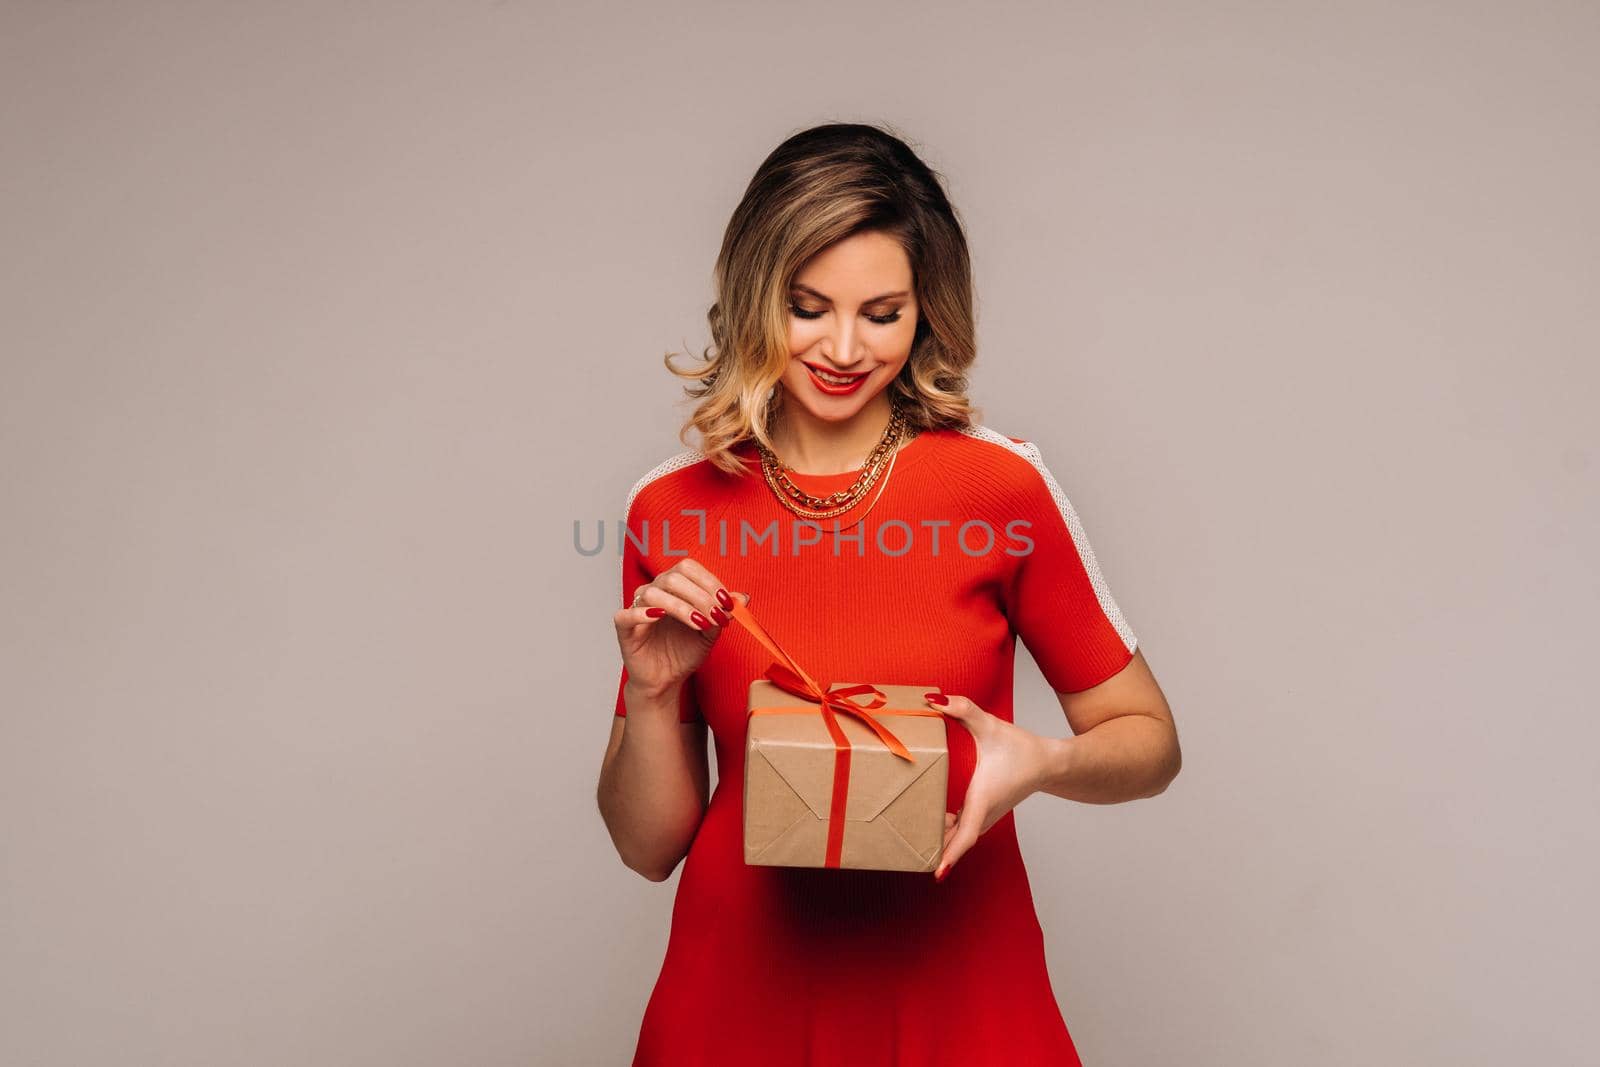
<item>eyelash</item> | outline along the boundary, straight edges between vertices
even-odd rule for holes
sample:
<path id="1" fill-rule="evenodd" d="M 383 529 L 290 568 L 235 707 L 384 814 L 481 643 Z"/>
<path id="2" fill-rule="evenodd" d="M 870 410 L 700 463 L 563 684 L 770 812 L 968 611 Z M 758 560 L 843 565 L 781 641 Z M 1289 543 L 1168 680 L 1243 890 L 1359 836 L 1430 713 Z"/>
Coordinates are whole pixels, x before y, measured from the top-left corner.
<path id="1" fill-rule="evenodd" d="M 792 313 L 801 319 L 812 320 L 820 317 L 824 312 L 819 311 L 813 312 L 802 309 L 792 304 L 788 307 Z M 899 320 L 901 313 L 897 311 L 883 316 L 866 316 L 869 320 L 877 324 L 890 324 Z"/>

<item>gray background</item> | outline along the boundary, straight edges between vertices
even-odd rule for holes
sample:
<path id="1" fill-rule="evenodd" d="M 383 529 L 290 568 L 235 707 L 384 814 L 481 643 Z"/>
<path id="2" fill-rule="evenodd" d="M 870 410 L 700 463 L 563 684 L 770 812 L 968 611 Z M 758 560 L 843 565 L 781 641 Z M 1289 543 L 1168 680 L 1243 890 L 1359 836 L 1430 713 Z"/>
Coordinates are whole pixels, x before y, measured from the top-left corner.
<path id="1" fill-rule="evenodd" d="M 1033 796 L 1017 812 L 1058 996 L 1088 1065 L 1568 1064 L 1587 1063 L 1597 922 L 1596 722 L 1587 661 L 1596 631 L 1596 330 L 1600 11 L 1588 3 L 708 4 L 598 10 L 523 3 L 7 3 L 0 23 L 0 346 L 0 591 L 0 1062 L 22 1065 L 625 1063 L 662 956 L 675 883 L 648 884 L 616 860 L 592 796 L 616 687 L 616 558 L 576 555 L 572 519 L 616 519 L 632 480 L 675 451 L 684 406 L 660 353 L 704 346 L 710 270 L 726 218 L 759 159 L 788 133 L 827 118 L 893 122 L 947 176 L 975 253 L 982 348 L 974 389 L 986 425 L 1036 442 L 1082 515 L 1104 570 L 1176 712 L 1186 769 L 1161 798 L 1107 808 Z M 1034 666 L 1022 662 L 1018 720 L 1041 733 L 1067 730 Z"/>

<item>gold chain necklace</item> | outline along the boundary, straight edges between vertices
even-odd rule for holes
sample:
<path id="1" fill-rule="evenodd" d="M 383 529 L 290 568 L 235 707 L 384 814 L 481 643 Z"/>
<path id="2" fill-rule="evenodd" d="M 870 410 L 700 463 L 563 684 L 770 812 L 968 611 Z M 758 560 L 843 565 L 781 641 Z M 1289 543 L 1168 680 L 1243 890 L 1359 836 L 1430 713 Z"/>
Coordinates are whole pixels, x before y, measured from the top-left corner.
<path id="1" fill-rule="evenodd" d="M 786 472 L 790 470 L 760 441 L 755 442 L 761 457 L 764 478 L 781 504 L 796 515 L 809 519 L 827 518 L 841 515 L 853 508 L 875 484 L 887 461 L 891 467 L 907 423 L 903 408 L 894 403 L 889 423 L 882 438 L 869 456 L 855 482 L 848 488 L 823 496 L 808 494 L 791 480 Z"/>
<path id="2" fill-rule="evenodd" d="M 849 525 L 853 526 L 863 523 L 866 516 L 873 508 L 886 490 L 891 475 L 899 452 L 898 447 L 890 456 L 881 482 L 878 491 L 861 515 Z M 843 528 L 836 520 L 834 533 L 836 537 Z"/>

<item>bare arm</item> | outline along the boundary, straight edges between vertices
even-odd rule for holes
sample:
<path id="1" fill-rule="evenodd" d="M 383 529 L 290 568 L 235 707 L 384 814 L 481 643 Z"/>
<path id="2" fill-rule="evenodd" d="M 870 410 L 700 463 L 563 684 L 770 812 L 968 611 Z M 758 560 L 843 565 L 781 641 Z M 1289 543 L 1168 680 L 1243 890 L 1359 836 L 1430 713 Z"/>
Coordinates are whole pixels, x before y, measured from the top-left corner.
<path id="1" fill-rule="evenodd" d="M 686 854 L 701 822 L 708 801 L 709 779 L 705 722 L 678 722 L 678 691 L 653 695 L 631 681 L 624 687 L 627 716 L 615 715 L 596 790 L 599 810 L 623 863 L 652 881 L 665 881 Z"/>
<path id="2" fill-rule="evenodd" d="M 1057 694 L 1074 736 L 1046 738 L 1046 761 L 1039 789 L 1052 795 L 1088 803 L 1111 804 L 1160 795 L 1181 770 L 1181 753 L 1170 707 L 1145 660 L 1140 649 L 1125 668 L 1102 683 L 1082 692 Z"/>
<path id="3" fill-rule="evenodd" d="M 1088 689 L 1057 694 L 1075 734 L 1065 738 L 1038 735 L 987 712 L 963 696 L 929 693 L 929 701 L 966 726 L 974 735 L 979 755 L 959 816 L 947 812 L 943 852 L 934 877 L 941 880 L 978 838 L 1021 801 L 1037 791 L 1088 803 L 1110 804 L 1159 795 L 1181 769 L 1181 756 L 1169 707 L 1140 650 L 1117 674 Z"/>
<path id="4" fill-rule="evenodd" d="M 705 721 L 680 722 L 679 707 L 689 681 L 731 619 L 726 613 L 743 594 L 731 594 L 714 574 L 693 558 L 685 558 L 657 575 L 649 576 L 635 551 L 625 550 L 624 587 L 632 599 L 613 616 L 625 672 L 622 714 L 616 714 L 600 772 L 596 803 L 623 864 L 653 881 L 665 881 L 688 852 L 708 804 L 709 775 Z"/>

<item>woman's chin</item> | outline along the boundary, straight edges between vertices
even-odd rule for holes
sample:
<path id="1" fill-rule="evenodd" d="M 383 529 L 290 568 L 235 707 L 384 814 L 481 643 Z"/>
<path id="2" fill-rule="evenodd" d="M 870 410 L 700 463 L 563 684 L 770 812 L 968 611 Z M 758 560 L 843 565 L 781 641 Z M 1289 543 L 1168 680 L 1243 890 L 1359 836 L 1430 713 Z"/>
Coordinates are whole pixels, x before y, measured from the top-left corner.
<path id="1" fill-rule="evenodd" d="M 803 398 L 802 404 L 811 415 L 819 421 L 840 423 L 847 422 L 861 412 L 873 398 L 872 396 L 860 396 L 838 397 L 818 395 Z"/>

